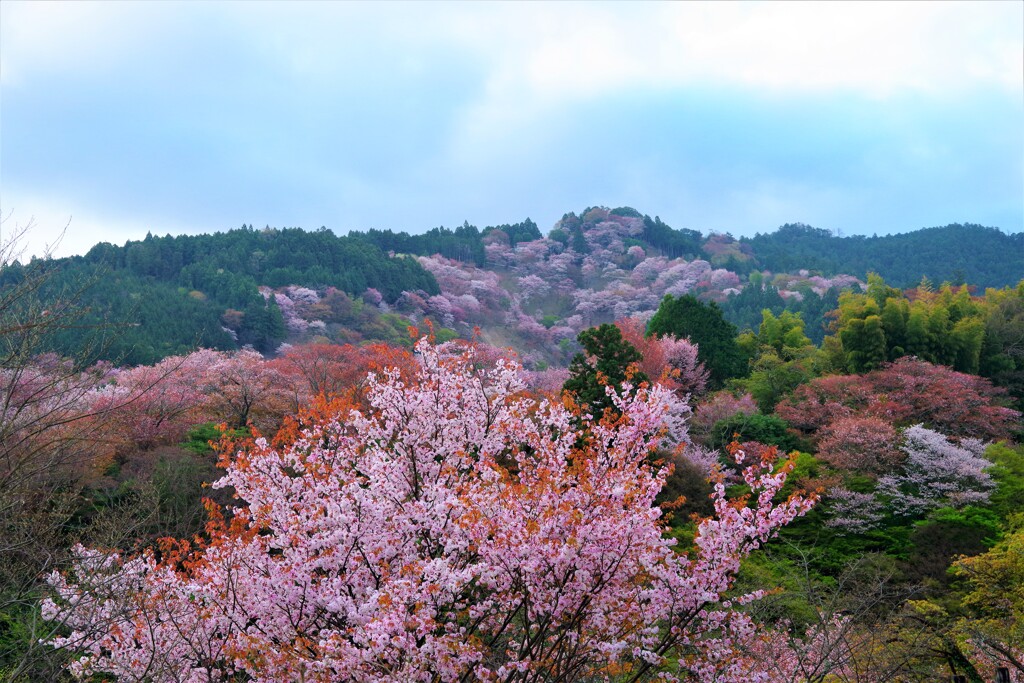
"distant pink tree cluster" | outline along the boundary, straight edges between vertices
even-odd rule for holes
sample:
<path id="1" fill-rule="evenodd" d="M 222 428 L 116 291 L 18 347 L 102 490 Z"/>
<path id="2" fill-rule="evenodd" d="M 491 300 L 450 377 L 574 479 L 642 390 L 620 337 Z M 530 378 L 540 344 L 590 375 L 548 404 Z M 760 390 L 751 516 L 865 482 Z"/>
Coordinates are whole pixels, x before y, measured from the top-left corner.
<path id="1" fill-rule="evenodd" d="M 897 446 L 898 436 L 895 428 L 888 422 L 879 418 L 869 416 L 863 417 L 852 416 L 839 418 L 827 424 L 819 433 L 818 456 L 835 467 L 845 471 L 865 473 L 876 477 L 890 471 L 904 459 L 904 455 Z"/>
<path id="2" fill-rule="evenodd" d="M 109 396 L 106 400 L 125 403 L 120 414 L 137 444 L 173 443 L 180 440 L 186 430 L 198 422 L 214 421 L 227 423 L 236 427 L 252 424 L 263 430 L 276 429 L 285 415 L 293 413 L 311 397 L 303 384 L 282 373 L 279 364 L 265 360 L 258 352 L 246 349 L 229 353 L 203 349 L 183 357 L 170 357 L 153 366 L 144 366 L 119 372 L 108 390 Z"/>
<path id="3" fill-rule="evenodd" d="M 880 478 L 874 491 L 869 493 L 856 492 L 840 487 L 829 492 L 832 514 L 829 525 L 857 533 L 873 527 L 886 515 L 915 518 L 941 507 L 957 508 L 987 502 L 995 484 L 987 470 L 993 464 L 982 456 L 986 444 L 976 439 L 964 439 L 956 444 L 941 433 L 916 425 L 905 429 L 899 442 L 903 458 Z"/>
<path id="4" fill-rule="evenodd" d="M 777 405 L 776 414 L 817 440 L 818 454 L 847 477 L 864 474 L 878 482 L 872 492 L 852 491 L 840 485 L 829 493 L 833 517 L 831 524 L 856 532 L 873 526 L 886 514 L 919 515 L 941 505 L 956 507 L 986 500 L 992 483 L 981 457 L 982 442 L 1009 437 L 1021 414 L 1000 404 L 1001 392 L 986 379 L 907 357 L 864 375 L 821 377 L 801 386 Z"/>
<path id="5" fill-rule="evenodd" d="M 419 310 L 422 315 L 441 317 L 447 326 L 456 323 L 479 324 L 494 322 L 499 314 L 508 308 L 511 296 L 501 285 L 497 273 L 439 256 L 419 257 L 420 263 L 433 274 L 441 289 L 441 294 L 423 303 Z M 447 303 L 440 303 L 443 298 Z"/>
<path id="6" fill-rule="evenodd" d="M 286 329 L 293 334 L 302 334 L 307 330 L 309 322 L 301 317 L 293 300 L 285 294 L 277 291 L 273 296 L 282 315 Z"/>
<path id="7" fill-rule="evenodd" d="M 853 276 L 843 274 L 828 278 L 817 275 L 811 276 L 808 271 L 802 270 L 795 274 L 777 274 L 771 279 L 772 284 L 780 290 L 780 295 L 783 291 L 792 292 L 807 289 L 821 296 L 831 288 L 863 290 L 866 286 L 864 282 Z"/>
<path id="8" fill-rule="evenodd" d="M 616 216 L 610 214 L 602 217 L 594 215 L 594 219 L 585 231 L 584 236 L 592 258 L 599 264 L 612 263 L 622 265 L 628 258 L 636 258 L 627 254 L 626 240 L 641 235 L 644 228 L 642 220 L 634 217 Z"/>
<path id="9" fill-rule="evenodd" d="M 1008 438 L 1020 418 L 1020 413 L 1000 405 L 1000 398 L 1006 392 L 993 386 L 987 379 L 955 371 L 945 366 L 936 365 L 911 357 L 905 357 L 878 370 L 859 376 L 830 376 L 817 378 L 801 386 L 777 405 L 776 413 L 798 429 L 814 434 L 837 419 L 848 417 L 872 417 L 898 427 L 920 424 L 953 437 L 970 437 L 992 440 Z"/>
<path id="10" fill-rule="evenodd" d="M 563 315 L 571 305 L 582 322 L 556 321 L 557 326 L 575 330 L 628 317 L 649 318 L 665 295 L 695 294 L 706 300 L 721 302 L 742 290 L 744 283 L 737 274 L 721 267 L 731 259 L 749 260 L 748 246 L 727 235 L 712 235 L 705 246 L 713 256 L 712 260 L 668 258 L 634 243 L 646 230 L 642 218 L 612 214 L 606 207 L 596 207 L 579 217 L 570 213 L 555 225 L 559 239 L 546 237 L 513 245 L 502 230 L 491 231 L 483 240 L 488 270 L 437 256 L 420 257 L 420 261 L 436 278 L 451 310 L 436 311 L 414 299 L 406 299 L 404 310 L 416 319 L 449 315 L 457 330 L 469 336 L 472 325 L 508 324 L 532 344 L 543 338 L 535 324 L 551 325 L 545 314 Z M 789 277 L 782 284 L 791 284 L 794 289 L 781 292 L 784 297 L 801 298 L 804 290 L 857 281 L 846 276 L 814 280 L 807 274 Z M 456 301 L 458 297 L 473 296 L 475 301 Z M 533 317 L 533 324 L 521 317 L 520 312 Z M 580 247 L 581 236 L 586 248 Z"/>
<path id="11" fill-rule="evenodd" d="M 901 448 L 907 456 L 895 473 L 883 477 L 879 480 L 878 493 L 887 499 L 894 513 L 903 516 L 917 516 L 937 507 L 949 506 L 958 508 L 973 504 L 981 504 L 987 501 L 995 483 L 986 471 L 992 464 L 982 456 L 986 444 L 976 439 L 964 439 L 955 444 L 938 432 L 917 425 L 904 430 Z"/>
<path id="12" fill-rule="evenodd" d="M 369 288 L 364 292 L 363 297 L 364 301 L 374 306 L 379 306 L 383 300 L 383 296 L 376 288 Z"/>
<path id="13" fill-rule="evenodd" d="M 206 371 L 202 355 L 193 354 L 187 357 L 169 357 L 154 365 L 122 369 L 98 396 L 94 411 L 117 407 L 115 419 L 131 442 L 143 448 L 165 443 L 175 443 L 183 439 L 188 428 L 202 420 L 204 399 L 200 378 Z"/>
<path id="14" fill-rule="evenodd" d="M 561 393 L 562 388 L 569 377 L 568 368 L 548 368 L 543 370 L 523 371 L 523 379 L 527 387 L 542 396 L 557 398 Z"/>
<path id="15" fill-rule="evenodd" d="M 679 259 L 658 274 L 652 288 L 660 295 L 669 294 L 675 296 L 680 296 L 690 293 L 706 277 L 711 273 L 712 269 L 709 263 L 700 259 L 689 262 Z"/>
<path id="16" fill-rule="evenodd" d="M 519 332 L 528 343 L 537 344 L 547 344 L 553 341 L 550 330 L 531 316 L 525 313 L 516 305 L 506 318 L 507 323 Z"/>
<path id="17" fill-rule="evenodd" d="M 521 302 L 525 303 L 532 299 L 539 299 L 544 297 L 552 289 L 548 281 L 536 275 L 529 275 L 517 278 L 517 282 L 519 290 L 519 297 Z"/>

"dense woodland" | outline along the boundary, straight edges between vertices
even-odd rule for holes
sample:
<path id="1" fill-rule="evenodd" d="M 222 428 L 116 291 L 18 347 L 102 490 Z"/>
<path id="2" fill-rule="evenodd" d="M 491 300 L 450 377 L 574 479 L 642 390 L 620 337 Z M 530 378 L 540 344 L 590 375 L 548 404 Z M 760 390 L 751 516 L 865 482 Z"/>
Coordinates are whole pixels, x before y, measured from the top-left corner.
<path id="1" fill-rule="evenodd" d="M 917 230 L 901 234 L 839 237 L 828 231 L 801 224 L 787 224 L 773 232 L 740 239 L 741 243 L 749 245 L 755 255 L 758 267 L 777 272 L 784 272 L 801 268 L 821 271 L 824 275 L 876 272 L 897 287 L 913 287 L 925 276 L 933 283 L 972 284 L 981 288 L 1011 285 L 1024 271 L 1024 233 L 1006 234 L 994 228 L 971 224 L 954 224 Z"/>
<path id="2" fill-rule="evenodd" d="M 533 222 L 409 235 L 375 230 L 349 236 L 267 229 L 96 246 L 86 257 L 17 263 L 16 240 L 0 250 L 0 679 L 12 681 L 485 680 L 903 681 L 994 680 L 999 668 L 1024 681 L 1024 285 L 1019 236 L 962 225 L 885 238 L 840 238 L 800 225 L 747 240 L 671 228 L 632 209 L 591 208 L 564 216 L 544 237 Z M 985 272 L 972 261 L 929 262 L 930 235 L 948 252 L 988 254 Z M 922 257 L 872 260 L 882 244 Z M 969 235 L 971 250 L 942 242 Z"/>

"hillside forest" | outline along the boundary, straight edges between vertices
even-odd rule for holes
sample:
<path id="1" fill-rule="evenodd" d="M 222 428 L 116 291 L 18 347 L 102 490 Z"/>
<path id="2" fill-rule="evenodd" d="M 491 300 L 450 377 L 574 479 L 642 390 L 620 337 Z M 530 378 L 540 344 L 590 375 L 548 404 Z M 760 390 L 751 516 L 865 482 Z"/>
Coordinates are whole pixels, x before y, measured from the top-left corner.
<path id="1" fill-rule="evenodd" d="M 674 228 L 630 208 L 591 207 L 562 217 L 545 235 L 533 221 L 487 227 L 438 228 L 416 235 L 373 229 L 340 237 L 325 229 L 265 228 L 97 245 L 83 257 L 20 259 L 18 234 L 0 249 L 0 681 L 634 681 L 895 682 L 1024 680 L 1024 237 L 961 224 L 884 237 L 840 237 L 799 223 L 748 239 Z"/>

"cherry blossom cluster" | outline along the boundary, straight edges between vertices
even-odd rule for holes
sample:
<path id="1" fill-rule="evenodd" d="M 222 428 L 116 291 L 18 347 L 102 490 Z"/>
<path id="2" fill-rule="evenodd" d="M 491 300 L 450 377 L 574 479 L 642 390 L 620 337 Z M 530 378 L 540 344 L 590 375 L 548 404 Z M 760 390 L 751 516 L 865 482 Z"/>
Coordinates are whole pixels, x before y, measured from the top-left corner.
<path id="1" fill-rule="evenodd" d="M 958 508 L 987 502 L 995 484 L 987 469 L 993 464 L 982 456 L 985 446 L 979 439 L 963 438 L 956 444 L 938 432 L 916 425 L 904 430 L 900 447 L 905 455 L 904 460 L 879 479 L 876 489 L 870 493 L 855 492 L 839 487 L 828 494 L 832 504 L 832 516 L 828 524 L 853 532 L 859 532 L 875 527 L 887 514 L 899 517 L 920 517 L 932 510 L 942 507 Z"/>
<path id="2" fill-rule="evenodd" d="M 233 489 L 239 499 L 228 520 L 215 515 L 202 544 L 167 543 L 161 551 L 129 559 L 80 548 L 75 570 L 50 577 L 56 596 L 44 605 L 45 615 L 69 629 L 52 643 L 81 653 L 70 671 L 81 678 L 103 673 L 128 681 L 332 681 L 535 680 L 605 678 L 723 681 L 768 680 L 749 671 L 738 653 L 756 632 L 756 625 L 737 607 L 761 595 L 726 598 L 741 559 L 814 502 L 800 495 L 775 503 L 792 463 L 779 467 L 771 453 L 744 465 L 749 499 L 729 501 L 721 474 L 714 478 L 714 516 L 700 522 L 693 547 L 681 553 L 662 533 L 655 499 L 669 470 L 651 464 L 648 455 L 670 435 L 685 435 L 678 396 L 659 385 L 608 389 L 619 415 L 590 423 L 563 402 L 535 402 L 524 395 L 519 366 L 507 360 L 481 363 L 470 346 L 461 353 L 422 341 L 415 347 L 420 366 L 415 379 L 391 369 L 368 377 L 366 402 L 311 416 L 291 439 L 274 447 L 264 439 L 226 459 L 226 475 L 214 486 Z"/>

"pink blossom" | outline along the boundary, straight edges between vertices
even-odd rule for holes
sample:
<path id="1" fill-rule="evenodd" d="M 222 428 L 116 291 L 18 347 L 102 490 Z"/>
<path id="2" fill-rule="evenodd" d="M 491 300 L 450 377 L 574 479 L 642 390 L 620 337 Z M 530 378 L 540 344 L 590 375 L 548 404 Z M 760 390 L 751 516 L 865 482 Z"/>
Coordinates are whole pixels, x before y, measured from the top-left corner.
<path id="1" fill-rule="evenodd" d="M 51 642 L 80 654 L 70 670 L 81 678 L 105 672 L 124 680 L 177 681 L 252 680 L 365 681 L 495 680 L 525 673 L 537 678 L 600 678 L 621 664 L 666 680 L 747 681 L 751 678 L 738 655 L 757 627 L 737 606 L 759 597 L 760 592 L 726 600 L 741 559 L 812 504 L 799 496 L 773 504 L 790 468 L 755 459 L 743 475 L 753 493 L 750 506 L 736 506 L 726 498 L 722 477 L 714 478 L 714 516 L 700 523 L 692 549 L 681 554 L 661 532 L 655 500 L 668 472 L 648 463 L 670 420 L 673 395 L 657 385 L 611 395 L 622 417 L 578 429 L 576 416 L 559 403 L 523 399 L 519 368 L 506 360 L 480 369 L 470 347 L 462 356 L 447 356 L 423 341 L 416 347 L 422 370 L 411 384 L 392 371 L 368 378 L 367 408 L 316 418 L 278 448 L 262 439 L 230 461 L 219 487 L 232 487 L 239 498 L 230 524 L 212 524 L 209 543 L 162 564 L 152 552 L 130 559 L 80 548 L 74 572 L 50 577 L 56 598 L 45 603 L 44 614 L 69 629 Z"/>

